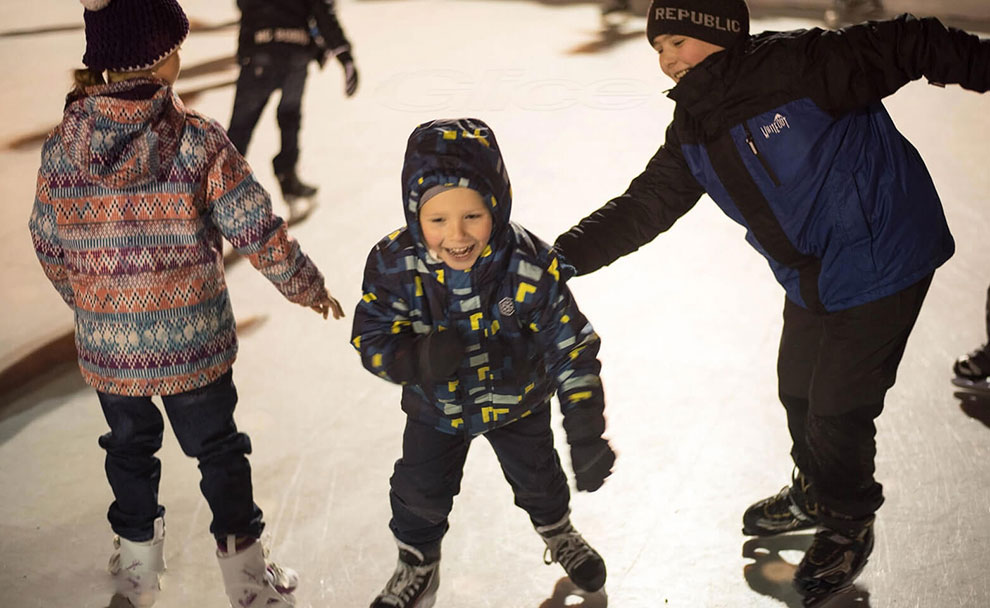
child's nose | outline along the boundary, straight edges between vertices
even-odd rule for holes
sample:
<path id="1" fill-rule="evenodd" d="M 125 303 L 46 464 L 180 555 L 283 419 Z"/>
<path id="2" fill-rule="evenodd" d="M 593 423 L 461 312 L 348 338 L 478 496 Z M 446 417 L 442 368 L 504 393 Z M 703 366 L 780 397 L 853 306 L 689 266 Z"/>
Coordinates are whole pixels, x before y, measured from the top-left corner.
<path id="1" fill-rule="evenodd" d="M 465 226 L 460 222 L 456 221 L 451 223 L 449 236 L 452 238 L 458 239 L 462 237 L 466 234 Z"/>

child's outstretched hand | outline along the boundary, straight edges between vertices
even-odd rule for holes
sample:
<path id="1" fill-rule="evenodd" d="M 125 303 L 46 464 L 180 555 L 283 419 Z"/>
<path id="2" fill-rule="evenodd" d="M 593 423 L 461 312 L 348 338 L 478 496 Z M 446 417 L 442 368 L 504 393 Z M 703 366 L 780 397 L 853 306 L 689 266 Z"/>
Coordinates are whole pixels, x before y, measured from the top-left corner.
<path id="1" fill-rule="evenodd" d="M 331 311 L 334 319 L 339 319 L 345 316 L 342 308 L 338 301 L 330 294 L 329 290 L 325 289 L 323 294 L 317 304 L 310 307 L 313 310 L 322 315 L 324 319 L 328 319 L 328 315 Z"/>
<path id="2" fill-rule="evenodd" d="M 581 491 L 594 492 L 602 486 L 606 478 L 611 475 L 616 456 L 609 444 L 607 439 L 599 437 L 592 439 L 587 439 L 571 444 L 571 458 L 577 489 Z"/>

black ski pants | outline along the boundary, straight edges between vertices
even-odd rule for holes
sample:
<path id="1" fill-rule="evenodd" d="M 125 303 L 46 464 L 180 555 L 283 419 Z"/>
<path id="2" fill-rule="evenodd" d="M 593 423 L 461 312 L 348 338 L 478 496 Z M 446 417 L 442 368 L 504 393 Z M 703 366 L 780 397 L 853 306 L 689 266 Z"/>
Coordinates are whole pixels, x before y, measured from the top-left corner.
<path id="1" fill-rule="evenodd" d="M 237 81 L 232 114 L 227 136 L 242 155 L 246 155 L 253 131 L 269 99 L 276 91 L 280 91 L 280 99 L 275 113 L 281 136 L 281 149 L 273 160 L 273 169 L 278 176 L 295 170 L 299 155 L 299 133 L 301 125 L 302 100 L 307 76 L 307 68 L 312 56 L 304 47 L 292 52 L 257 50 L 241 59 L 241 70 Z"/>
<path id="2" fill-rule="evenodd" d="M 473 437 L 463 434 L 453 435 L 442 432 L 429 425 L 408 418 L 403 435 L 402 457 L 396 462 L 391 480 L 390 500 L 393 514 L 390 529 L 398 540 L 421 550 L 428 561 L 439 559 L 441 541 L 448 528 L 448 516 L 452 508 L 453 499 L 459 492 L 465 461 Z M 550 421 L 550 408 L 548 404 L 528 416 L 484 433 L 495 452 L 505 477 L 513 490 L 516 505 L 528 512 L 534 527 L 556 523 L 568 515 L 570 491 L 554 445 Z M 485 514 L 477 513 L 474 518 L 484 518 Z"/>
<path id="3" fill-rule="evenodd" d="M 851 521 L 863 521 L 872 516 L 883 502 L 882 486 L 874 479 L 876 447 L 875 419 L 883 410 L 885 394 L 895 383 L 897 369 L 933 276 L 929 275 L 917 283 L 895 294 L 846 310 L 830 313 L 815 313 L 786 300 L 783 313 L 784 322 L 778 358 L 779 396 L 786 410 L 788 425 L 793 444 L 791 454 L 796 465 L 811 480 L 813 493 L 822 508 L 822 520 L 826 526 L 841 529 Z"/>

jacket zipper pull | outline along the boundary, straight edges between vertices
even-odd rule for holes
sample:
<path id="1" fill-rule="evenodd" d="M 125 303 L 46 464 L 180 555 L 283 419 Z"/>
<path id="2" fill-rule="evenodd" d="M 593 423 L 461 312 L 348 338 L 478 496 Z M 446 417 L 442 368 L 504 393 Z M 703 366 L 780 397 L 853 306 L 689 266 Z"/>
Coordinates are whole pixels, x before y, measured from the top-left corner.
<path id="1" fill-rule="evenodd" d="M 759 152 L 755 145 L 755 143 L 751 134 L 746 134 L 746 141 L 748 144 L 754 155 L 759 156 Z"/>

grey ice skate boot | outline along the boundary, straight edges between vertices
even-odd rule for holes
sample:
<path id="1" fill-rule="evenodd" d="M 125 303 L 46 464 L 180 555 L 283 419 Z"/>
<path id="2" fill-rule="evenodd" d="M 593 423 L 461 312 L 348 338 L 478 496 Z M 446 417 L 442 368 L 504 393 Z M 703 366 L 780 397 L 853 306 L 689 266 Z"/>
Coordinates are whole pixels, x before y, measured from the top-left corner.
<path id="1" fill-rule="evenodd" d="M 154 604 L 161 589 L 160 577 L 166 569 L 164 557 L 164 536 L 165 530 L 163 517 L 155 518 L 153 538 L 143 542 L 136 542 L 114 536 L 114 550 L 108 563 L 108 572 L 112 575 L 117 595 L 125 598 L 135 608 L 148 608 Z"/>
<path id="2" fill-rule="evenodd" d="M 292 200 L 298 198 L 312 197 L 318 192 L 318 187 L 302 182 L 299 178 L 297 174 L 294 170 L 276 175 L 278 181 L 284 198 L 287 200 Z"/>
<path id="3" fill-rule="evenodd" d="M 831 28 L 836 28 L 883 17 L 884 9 L 881 0 L 834 0 L 833 7 L 825 11 L 825 22 Z"/>
<path id="4" fill-rule="evenodd" d="M 874 533 L 873 528 L 874 516 L 862 521 L 852 522 L 840 530 L 824 526 L 817 532 L 812 543 L 798 567 L 794 577 L 795 586 L 804 596 L 804 606 L 811 606 L 820 603 L 822 599 L 847 589 L 863 570 L 874 547 Z"/>
<path id="5" fill-rule="evenodd" d="M 570 522 L 569 517 L 565 515 L 563 519 L 553 524 L 535 527 L 537 531 L 543 539 L 546 545 L 544 560 L 547 565 L 557 562 L 562 566 L 573 583 L 578 587 L 588 592 L 596 592 L 604 586 L 607 574 L 605 564 L 602 558 L 573 527 Z"/>
<path id="6" fill-rule="evenodd" d="M 381 592 L 372 602 L 371 608 L 430 608 L 434 605 L 439 584 L 439 560 L 427 561 L 421 551 L 396 539 L 399 551 L 399 557 L 394 573 Z"/>
<path id="7" fill-rule="evenodd" d="M 236 536 L 230 535 L 227 539 L 226 547 L 218 548 L 217 555 L 226 591 L 232 607 L 239 608 L 283 608 L 295 606 L 294 591 L 298 584 L 298 574 L 289 568 L 283 568 L 268 560 L 266 551 L 260 539 L 237 551 Z"/>
<path id="8" fill-rule="evenodd" d="M 746 510 L 743 517 L 743 534 L 754 536 L 768 536 L 815 527 L 819 520 L 819 510 L 816 500 L 810 495 L 811 485 L 805 475 L 795 468 L 792 477 L 791 485 L 783 488 L 778 494 L 755 503 Z"/>

